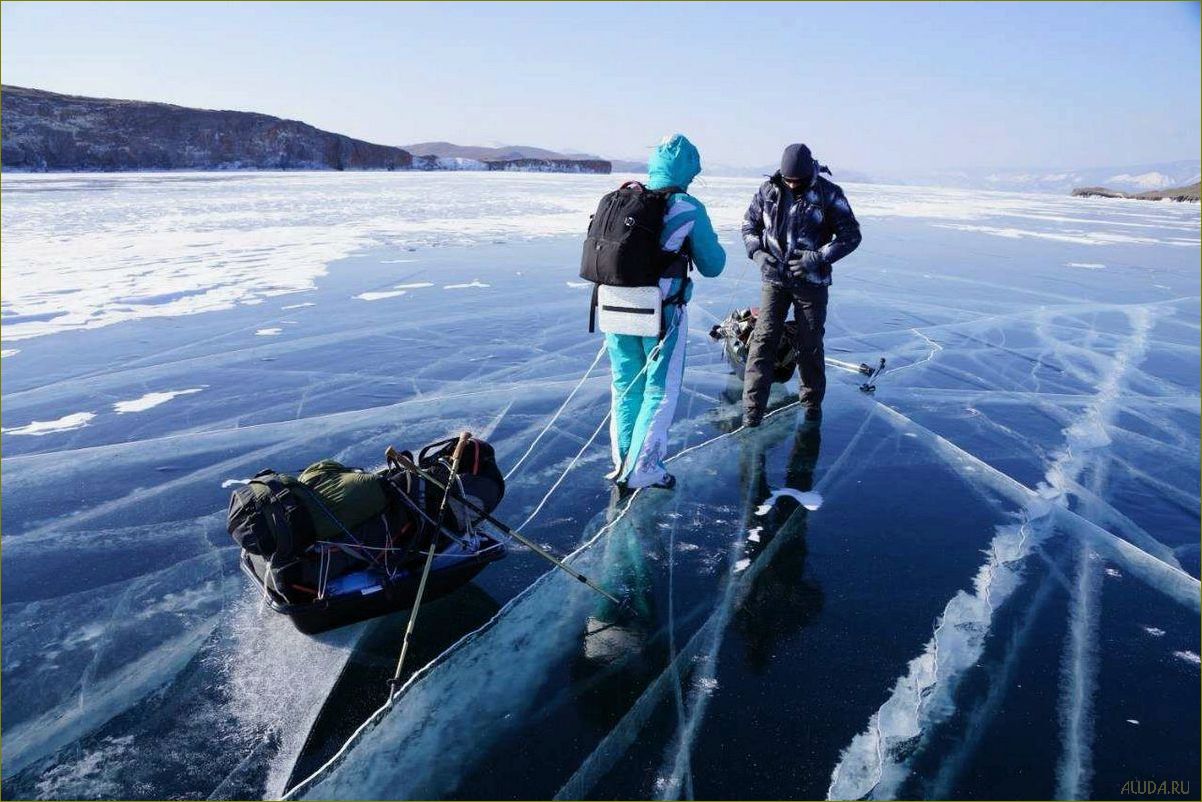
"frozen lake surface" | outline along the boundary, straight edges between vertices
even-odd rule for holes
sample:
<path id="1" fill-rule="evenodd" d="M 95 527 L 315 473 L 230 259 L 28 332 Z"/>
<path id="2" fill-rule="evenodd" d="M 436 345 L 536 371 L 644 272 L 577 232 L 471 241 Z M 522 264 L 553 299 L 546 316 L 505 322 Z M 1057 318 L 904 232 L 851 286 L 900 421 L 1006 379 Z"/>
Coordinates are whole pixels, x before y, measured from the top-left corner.
<path id="1" fill-rule="evenodd" d="M 690 317 L 689 363 L 672 443 L 678 487 L 612 502 L 606 487 L 608 368 L 586 326 L 587 290 L 576 278 L 579 242 L 594 204 L 618 176 L 395 174 L 6 175 L 2 192 L 3 795 L 7 798 L 243 798 L 286 794 L 324 798 L 987 798 L 1116 797 L 1127 780 L 1195 780 L 1199 770 L 1199 207 L 1188 205 L 845 184 L 864 231 L 864 246 L 836 268 L 827 338 L 829 357 L 890 364 L 873 397 L 857 391 L 857 377 L 833 371 L 824 422 L 806 426 L 779 385 L 772 415 L 758 431 L 737 431 L 740 387 L 706 332 L 733 307 L 756 303 L 759 279 L 738 245 L 737 226 L 756 181 L 703 178 L 692 189 L 708 206 L 731 259 L 722 278 L 699 281 Z M 405 613 L 309 638 L 260 605 L 224 528 L 229 489 L 262 468 L 296 469 L 324 457 L 375 468 L 388 444 L 416 447 L 465 428 L 492 438 L 504 470 L 519 464 L 499 513 L 606 585 L 629 591 L 641 616 L 620 615 L 522 548 L 422 615 L 411 680 L 392 707 L 381 711 Z"/>

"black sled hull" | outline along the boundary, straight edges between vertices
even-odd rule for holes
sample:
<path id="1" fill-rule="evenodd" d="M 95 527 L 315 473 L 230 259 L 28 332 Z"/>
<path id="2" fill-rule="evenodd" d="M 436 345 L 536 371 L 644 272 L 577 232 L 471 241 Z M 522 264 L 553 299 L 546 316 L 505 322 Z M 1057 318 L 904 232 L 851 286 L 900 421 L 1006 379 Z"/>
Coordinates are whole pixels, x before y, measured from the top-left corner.
<path id="1" fill-rule="evenodd" d="M 289 603 L 282 601 L 268 590 L 250 557 L 244 552 L 240 559 L 241 568 L 253 581 L 273 611 L 288 617 L 298 630 L 307 634 L 315 634 L 411 608 L 415 600 L 420 580 L 420 568 L 382 583 L 379 589 L 369 593 L 354 592 L 305 603 Z M 502 542 L 487 537 L 481 548 L 469 554 L 459 555 L 439 566 L 441 555 L 437 555 L 427 582 L 423 603 L 452 593 L 473 580 L 488 565 L 506 556 L 507 548 Z"/>

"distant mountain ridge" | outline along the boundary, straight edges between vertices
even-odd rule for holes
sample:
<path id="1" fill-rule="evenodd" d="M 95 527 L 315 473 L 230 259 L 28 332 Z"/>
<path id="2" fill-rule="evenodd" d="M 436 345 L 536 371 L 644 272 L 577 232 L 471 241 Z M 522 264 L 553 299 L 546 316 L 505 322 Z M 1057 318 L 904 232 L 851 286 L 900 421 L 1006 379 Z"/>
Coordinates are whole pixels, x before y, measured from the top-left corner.
<path id="1" fill-rule="evenodd" d="M 511 149 L 491 160 L 465 162 L 415 154 L 403 148 L 372 143 L 316 128 L 305 123 L 253 112 L 199 109 L 155 102 L 84 97 L 8 85 L 0 86 L 0 163 L 7 170 L 32 171 L 218 170 L 425 170 L 458 169 L 609 173 L 608 161 L 566 157 L 538 149 Z"/>
<path id="2" fill-rule="evenodd" d="M 970 189 L 988 189 L 1026 192 L 1067 193 L 1076 188 L 1107 186 L 1129 193 L 1186 186 L 1202 179 L 1202 159 L 1186 159 L 1175 161 L 1080 168 L 1050 167 L 1041 168 L 1023 167 L 1005 170 L 987 168 L 919 171 L 911 172 L 883 171 L 876 176 L 882 183 L 919 184 Z"/>
<path id="3" fill-rule="evenodd" d="M 401 147 L 416 156 L 431 156 L 445 158 L 458 158 L 482 161 L 499 161 L 529 159 L 573 160 L 600 159 L 589 154 L 569 154 L 538 147 L 521 145 L 485 146 L 460 145 L 443 141 L 410 144 Z"/>

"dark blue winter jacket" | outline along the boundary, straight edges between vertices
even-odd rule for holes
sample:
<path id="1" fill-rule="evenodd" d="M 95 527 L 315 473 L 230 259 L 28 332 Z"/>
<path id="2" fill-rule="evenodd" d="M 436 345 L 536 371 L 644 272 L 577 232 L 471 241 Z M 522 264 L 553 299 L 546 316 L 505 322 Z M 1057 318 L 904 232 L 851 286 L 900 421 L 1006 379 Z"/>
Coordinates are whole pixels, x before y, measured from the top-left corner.
<path id="1" fill-rule="evenodd" d="M 749 258 L 762 249 L 777 258 L 777 266 L 762 271 L 764 281 L 778 286 L 793 287 L 806 283 L 824 285 L 832 284 L 830 265 L 852 252 L 861 242 L 860 227 L 841 188 L 821 174 L 817 160 L 809 187 L 788 210 L 780 200 L 784 186 L 779 171 L 759 188 L 744 217 L 742 235 Z M 784 264 L 801 250 L 815 250 L 821 254 L 826 264 L 798 279 L 789 274 Z"/>

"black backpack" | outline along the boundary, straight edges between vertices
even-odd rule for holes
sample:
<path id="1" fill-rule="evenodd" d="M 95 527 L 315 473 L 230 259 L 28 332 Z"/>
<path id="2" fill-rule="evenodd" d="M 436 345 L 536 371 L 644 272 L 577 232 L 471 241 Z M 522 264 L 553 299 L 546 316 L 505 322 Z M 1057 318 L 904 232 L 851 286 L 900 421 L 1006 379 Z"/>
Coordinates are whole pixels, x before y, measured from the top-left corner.
<path id="1" fill-rule="evenodd" d="M 300 493 L 304 491 L 292 477 L 282 476 L 268 469 L 256 474 L 246 486 L 237 489 L 231 495 L 227 523 L 228 532 L 241 547 L 251 554 L 268 558 L 290 559 L 309 548 L 316 539 L 312 518 L 300 499 Z"/>
<path id="2" fill-rule="evenodd" d="M 670 260 L 665 258 L 660 243 L 669 196 L 678 189 L 649 190 L 640 183 L 632 181 L 624 184 L 617 190 L 604 196 L 591 220 L 583 249 L 580 277 L 596 284 L 627 287 L 656 285 Z"/>
<path id="3" fill-rule="evenodd" d="M 677 261 L 681 254 L 663 251 L 660 242 L 670 195 L 683 191 L 673 186 L 660 190 L 649 190 L 640 182 L 630 181 L 602 198 L 591 220 L 583 248 L 580 277 L 594 283 L 594 288 L 590 312 L 590 332 L 594 330 L 598 286 L 643 287 L 656 286 L 667 268 Z"/>
<path id="4" fill-rule="evenodd" d="M 505 480 L 496 461 L 495 450 L 489 442 L 473 437 L 468 442 L 463 452 L 459 466 L 456 493 L 460 491 L 475 505 L 490 513 L 499 505 L 505 493 Z M 440 482 L 446 483 L 450 474 L 446 462 L 454 451 L 457 437 L 428 445 L 419 451 L 417 464 Z M 436 488 L 426 488 L 424 493 L 427 512 L 431 517 L 435 517 L 443 492 Z M 473 523 L 478 521 L 478 516 L 472 514 Z M 462 528 L 464 522 L 455 521 Z"/>

